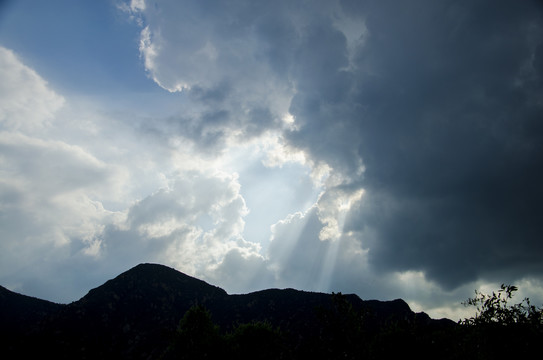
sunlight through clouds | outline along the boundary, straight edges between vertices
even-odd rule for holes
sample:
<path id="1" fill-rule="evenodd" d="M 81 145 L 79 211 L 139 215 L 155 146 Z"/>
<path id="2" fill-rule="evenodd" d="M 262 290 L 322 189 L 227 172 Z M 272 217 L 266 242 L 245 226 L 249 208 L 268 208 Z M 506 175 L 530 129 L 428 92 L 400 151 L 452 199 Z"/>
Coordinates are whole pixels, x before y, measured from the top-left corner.
<path id="1" fill-rule="evenodd" d="M 114 146 L 104 147 L 82 138 L 85 147 L 56 140 L 50 136 L 65 137 L 92 129 L 92 138 L 100 140 L 103 132 L 109 130 L 104 121 L 114 124 L 106 116 L 92 117 L 72 111 L 82 108 L 67 106 L 68 110 L 60 113 L 56 102 L 51 102 L 53 112 L 47 112 L 45 117 L 52 120 L 46 133 L 48 140 L 18 132 L 5 131 L 0 134 L 0 146 L 2 150 L 2 183 L 3 195 L 13 197 L 15 188 L 23 201 L 6 208 L 6 202 L 1 211 L 10 211 L 31 224 L 26 230 L 18 229 L 19 223 L 3 223 L 3 250 L 23 246 L 18 253 L 21 258 L 16 262 L 37 261 L 44 252 L 39 249 L 53 244 L 48 251 L 51 255 L 41 260 L 50 267 L 55 262 L 69 261 L 70 257 L 87 257 L 97 264 L 108 262 L 121 254 L 126 237 L 131 237 L 130 243 L 131 251 L 123 255 L 125 262 L 141 261 L 145 258 L 174 265 L 195 275 L 204 273 L 233 249 L 238 249 L 247 257 L 260 252 L 258 244 L 246 242 L 242 237 L 247 211 L 236 173 L 223 171 L 221 161 L 197 156 L 192 147 L 180 142 L 171 147 L 150 149 L 144 142 L 140 142 L 140 152 L 146 148 L 147 152 L 142 158 L 140 153 L 129 154 L 115 153 L 120 149 Z M 155 172 L 159 174 L 147 186 L 155 192 L 146 195 L 144 188 L 133 185 L 131 174 Z M 39 84 L 44 83 L 32 70 L 18 63 L 7 50 L 3 53 L 14 65 L 32 75 L 29 79 Z M 92 127 L 75 128 L 65 117 L 87 117 Z M 48 98 L 63 99 L 44 87 L 34 87 Z M 2 264 L 13 270 L 19 267 L 5 257 Z M 113 212 L 104 207 L 107 202 L 121 209 Z M 35 102 L 38 116 L 42 96 L 38 94 Z M 145 196 L 133 203 L 132 196 L 140 194 Z M 98 153 L 109 162 L 102 161 L 89 151 Z M 136 164 L 128 161 L 133 155 L 139 160 Z M 122 188 L 122 194 L 109 193 Z M 33 128 L 22 128 L 32 135 Z M 30 107 L 16 111 L 33 111 Z M 159 158 L 164 154 L 169 154 L 169 158 Z M 8 114 L 10 121 L 17 117 Z M 125 130 L 124 136 L 131 136 Z M 205 216 L 209 221 L 201 221 Z"/>
<path id="2" fill-rule="evenodd" d="M 455 3 L 420 0 L 405 2 L 334 0 L 220 1 L 176 0 L 116 0 L 109 2 L 11 2 L 0 26 L 0 280 L 52 301 L 73 301 L 92 286 L 140 262 L 160 262 L 237 292 L 273 287 L 292 287 L 306 290 L 355 292 L 363 298 L 403 298 L 415 307 L 434 314 L 461 314 L 458 304 L 476 287 L 489 288 L 503 280 L 527 287 L 526 294 L 542 300 L 542 209 L 543 157 L 541 115 L 543 41 L 542 8 L 536 1 Z"/>
<path id="3" fill-rule="evenodd" d="M 323 224 L 325 224 L 319 235 L 319 239 L 322 241 L 329 240 L 333 241 L 338 239 L 342 235 L 346 217 L 351 208 L 361 201 L 364 191 L 363 189 L 359 189 L 353 192 L 346 191 L 339 188 L 333 188 L 331 189 L 326 189 L 321 195 L 317 204 L 319 218 Z"/>

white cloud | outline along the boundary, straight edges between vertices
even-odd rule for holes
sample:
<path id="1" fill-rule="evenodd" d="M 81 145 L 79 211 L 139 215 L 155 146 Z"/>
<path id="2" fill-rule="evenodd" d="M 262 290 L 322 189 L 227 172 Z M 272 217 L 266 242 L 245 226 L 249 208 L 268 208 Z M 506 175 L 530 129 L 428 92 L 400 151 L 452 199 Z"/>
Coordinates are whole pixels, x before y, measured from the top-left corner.
<path id="1" fill-rule="evenodd" d="M 115 176 L 115 171 L 86 152 L 81 148 L 58 141 L 47 141 L 26 136 L 18 133 L 12 134 L 4 132 L 0 134 L 0 147 L 2 151 L 0 170 L 0 192 L 3 199 L 11 199 L 3 203 L 1 208 L 3 233 L 1 247 L 3 270 L 9 272 L 45 259 L 50 262 L 63 261 L 70 251 L 82 251 L 90 255 L 98 255 L 96 236 L 102 231 L 104 224 L 114 221 L 116 217 L 114 213 L 105 209 L 100 201 Z"/>
<path id="2" fill-rule="evenodd" d="M 141 12 L 145 10 L 146 6 L 145 0 L 130 0 L 130 2 L 126 2 L 123 0 L 121 0 L 116 3 L 117 8 L 128 15 L 131 21 L 135 21 L 139 26 L 143 26 L 143 21 L 140 15 Z"/>
<path id="3" fill-rule="evenodd" d="M 245 241 L 242 236 L 244 224 L 243 218 L 247 211 L 243 197 L 239 194 L 239 185 L 235 176 L 228 176 L 223 173 L 207 174 L 202 172 L 190 171 L 183 173 L 179 173 L 170 181 L 171 187 L 160 190 L 137 202 L 130 208 L 125 222 L 106 230 L 102 237 L 104 249 L 103 256 L 112 260 L 121 255 L 127 245 L 131 247 L 132 261 L 137 262 L 144 258 L 171 265 L 182 271 L 196 276 L 213 277 L 213 271 L 228 253 L 234 250 L 248 257 L 259 256 L 260 247 L 256 244 Z M 130 244 L 118 241 L 130 236 Z"/>
<path id="4" fill-rule="evenodd" d="M 4 129 L 8 129 L 14 131 L 30 131 L 34 132 L 42 130 L 52 119 L 56 111 L 60 109 L 64 103 L 64 98 L 48 88 L 47 83 L 32 69 L 22 63 L 12 50 L 0 47 L 0 91 L 0 123 Z"/>
<path id="5" fill-rule="evenodd" d="M 191 1 L 177 2 L 171 1 L 140 9 L 139 13 L 144 19 L 145 24 L 140 37 L 140 52 L 149 76 L 161 87 L 171 92 L 188 91 L 190 101 L 182 111 L 184 117 L 178 120 L 189 126 L 185 134 L 209 146 L 211 141 L 220 145 L 224 141 L 228 144 L 246 140 L 259 135 L 266 130 L 283 127 L 283 115 L 287 113 L 294 90 L 288 79 L 277 75 L 262 52 L 267 51 L 268 44 L 262 42 L 259 33 L 263 20 L 243 13 L 243 9 L 220 3 L 212 5 Z M 239 21 L 227 14 L 233 11 L 239 16 L 249 16 L 246 23 Z"/>
<path id="6" fill-rule="evenodd" d="M 209 268 L 207 273 L 202 275 L 211 282 L 215 284 L 220 284 L 228 293 L 244 293 L 275 287 L 276 284 L 273 272 L 269 269 L 267 260 L 261 255 L 254 253 L 245 254 L 238 249 L 232 249 L 223 257 L 221 262 L 217 266 Z"/>
<path id="7" fill-rule="evenodd" d="M 141 11 L 145 10 L 146 6 L 145 0 L 131 0 L 130 7 L 133 11 Z"/>
<path id="8" fill-rule="evenodd" d="M 331 188 L 322 193 L 317 204 L 319 220 L 325 225 L 319 233 L 319 238 L 321 241 L 328 240 L 336 240 L 343 235 L 345 222 L 346 217 L 351 209 L 356 206 L 361 201 L 364 191 L 363 189 L 344 189 L 336 187 L 337 188 Z"/>
<path id="9" fill-rule="evenodd" d="M 47 196 L 54 196 L 60 193 L 67 193 L 78 189 L 91 187 L 98 183 L 108 182 L 109 170 L 105 164 L 78 146 L 67 144 L 63 142 L 43 140 L 26 136 L 19 133 L 13 133 L 1 132 L 0 137 L 0 149 L 2 150 L 3 170 L 11 179 L 26 187 L 30 191 Z"/>
<path id="10" fill-rule="evenodd" d="M 54 275 L 62 266 L 71 266 L 74 274 L 83 274 L 94 266 L 103 267 L 103 271 L 92 272 L 96 277 L 106 271 L 120 272 L 138 262 L 153 261 L 165 263 L 193 275 L 210 273 L 234 249 L 247 258 L 260 256 L 260 246 L 242 239 L 247 208 L 241 193 L 237 173 L 221 169 L 223 162 L 196 153 L 194 147 L 165 143 L 138 128 L 145 119 L 117 118 L 85 101 L 67 101 L 63 109 L 53 102 L 50 107 L 43 107 L 52 99 L 64 99 L 50 90 L 37 74 L 14 57 L 10 51 L 5 50 L 1 53 L 11 61 L 5 64 L 31 75 L 24 80 L 14 80 L 10 86 L 15 90 L 9 99 L 3 99 L 3 129 L 0 133 L 0 203 L 2 238 L 0 244 L 1 278 L 20 285 L 23 292 L 35 278 L 55 286 L 41 288 L 47 293 L 29 293 L 58 301 L 74 300 L 78 291 L 87 291 L 76 284 L 62 284 L 60 280 L 77 281 Z M 45 131 L 37 132 L 34 126 L 20 125 L 26 114 L 37 114 L 33 119 L 50 121 Z M 28 94 L 16 87 L 35 89 L 32 101 L 28 100 Z M 56 285 L 67 289 L 61 292 L 55 290 Z"/>
<path id="11" fill-rule="evenodd" d="M 43 139 L 55 125 L 55 118 L 65 101 L 63 97 L 49 89 L 46 82 L 33 70 L 21 63 L 11 50 L 0 48 L 3 76 L 2 91 L 6 96 L 1 97 L 2 130 L 0 134 L 0 193 L 4 201 L 0 209 L 3 215 L 2 257 L 5 271 L 11 268 L 17 269 L 47 254 L 52 257 L 55 251 L 65 252 L 59 248 L 67 246 L 76 239 L 85 247 L 93 242 L 94 235 L 101 230 L 104 220 L 111 216 L 94 197 L 110 185 L 115 175 L 115 168 L 109 166 L 78 146 L 56 139 Z"/>

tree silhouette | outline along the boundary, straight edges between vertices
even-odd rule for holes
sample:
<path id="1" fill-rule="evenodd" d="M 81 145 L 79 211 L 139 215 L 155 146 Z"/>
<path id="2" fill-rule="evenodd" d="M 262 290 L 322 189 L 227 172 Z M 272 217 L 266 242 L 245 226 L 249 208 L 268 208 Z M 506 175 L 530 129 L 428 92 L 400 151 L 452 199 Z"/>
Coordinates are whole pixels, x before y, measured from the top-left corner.
<path id="1" fill-rule="evenodd" d="M 330 307 L 317 309 L 317 314 L 320 324 L 320 332 L 316 342 L 312 345 L 314 352 L 312 356 L 317 358 L 336 359 L 349 359 L 358 357 L 361 351 L 361 347 L 363 343 L 363 331 L 362 327 L 363 321 L 363 313 L 355 310 L 349 300 L 341 293 L 332 293 L 332 302 Z"/>
<path id="2" fill-rule="evenodd" d="M 543 340 L 543 309 L 533 306 L 528 298 L 523 299 L 520 303 L 510 304 L 511 300 L 518 288 L 513 285 L 506 285 L 502 284 L 499 290 L 487 295 L 475 290 L 476 296 L 462 303 L 466 306 L 475 306 L 477 310 L 475 316 L 459 321 L 465 330 L 464 349 L 472 357 L 481 359 L 500 358 L 535 354 Z"/>
<path id="3" fill-rule="evenodd" d="M 175 338 L 173 347 L 170 352 L 167 358 L 192 359 L 215 359 L 221 354 L 223 347 L 223 340 L 219 332 L 219 327 L 212 322 L 210 313 L 203 305 L 195 305 L 188 310 L 180 321 Z"/>
<path id="4" fill-rule="evenodd" d="M 270 323 L 261 321 L 257 321 L 239 325 L 227 336 L 228 346 L 231 357 L 237 359 L 278 359 L 286 357 L 286 346 L 284 346 L 284 339 L 282 333 L 278 328 L 274 329 Z"/>
<path id="5" fill-rule="evenodd" d="M 543 310 L 531 304 L 529 298 L 525 298 L 519 303 L 510 305 L 509 301 L 518 289 L 515 285 L 506 285 L 502 284 L 500 288 L 497 292 L 493 292 L 492 295 L 484 294 L 476 290 L 474 298 L 470 298 L 462 303 L 466 306 L 475 306 L 477 310 L 476 316 L 464 319 L 461 323 L 465 325 L 493 325 L 509 326 L 523 324 L 527 324 L 538 327 L 543 324 Z"/>

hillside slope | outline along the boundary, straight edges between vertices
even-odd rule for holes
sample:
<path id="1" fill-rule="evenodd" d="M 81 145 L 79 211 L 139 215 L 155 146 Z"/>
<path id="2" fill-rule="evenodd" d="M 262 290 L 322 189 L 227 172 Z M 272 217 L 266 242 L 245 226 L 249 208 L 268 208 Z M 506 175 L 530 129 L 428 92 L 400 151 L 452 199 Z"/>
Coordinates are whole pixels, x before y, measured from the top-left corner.
<path id="1" fill-rule="evenodd" d="M 270 289 L 242 295 L 228 295 L 224 290 L 165 266 L 154 264 L 140 264 L 98 287 L 89 291 L 82 299 L 67 305 L 59 305 L 13 293 L 5 289 L 0 292 L 2 324 L 2 334 L 13 334 L 4 345 L 10 355 L 48 355 L 60 358 L 159 358 L 171 343 L 180 320 L 193 305 L 202 305 L 210 311 L 213 322 L 217 324 L 223 333 L 230 331 L 238 324 L 264 321 L 279 329 L 291 339 L 291 346 L 298 347 L 303 343 L 322 335 L 323 313 L 332 311 L 334 295 L 287 289 Z M 390 322 L 411 324 L 426 328 L 453 326 L 452 322 L 433 320 L 423 313 L 415 314 L 403 300 L 383 302 L 374 300 L 365 302 L 355 295 L 347 295 L 340 298 L 348 301 L 355 313 L 365 314 L 365 331 L 377 331 Z"/>

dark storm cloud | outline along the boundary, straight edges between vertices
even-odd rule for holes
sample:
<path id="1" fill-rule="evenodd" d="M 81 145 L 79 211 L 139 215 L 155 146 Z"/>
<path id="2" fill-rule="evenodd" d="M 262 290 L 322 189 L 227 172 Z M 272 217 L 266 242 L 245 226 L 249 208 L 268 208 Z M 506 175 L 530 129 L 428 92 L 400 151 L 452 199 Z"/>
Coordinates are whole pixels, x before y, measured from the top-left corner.
<path id="1" fill-rule="evenodd" d="M 223 149 L 233 142 L 250 140 L 269 130 L 281 131 L 281 140 L 291 148 L 302 150 L 309 163 L 317 167 L 324 164 L 331 170 L 322 199 L 338 190 L 348 199 L 349 192 L 365 191 L 359 206 L 348 207 L 347 222 L 338 230 L 367 251 L 367 260 L 376 273 L 419 271 L 446 287 L 455 287 L 476 279 L 507 280 L 540 274 L 543 265 L 537 255 L 541 253 L 543 182 L 543 77 L 543 5 L 535 1 L 344 1 L 334 2 L 266 2 L 171 3 L 159 11 L 149 8 L 143 12 L 148 25 L 142 33 L 142 50 L 148 72 L 158 84 L 171 91 L 186 91 L 196 111 L 173 120 L 174 128 L 204 148 Z M 333 225 L 332 207 L 343 205 L 331 201 L 303 234 L 314 247 L 328 253 L 330 244 L 318 243 L 322 230 Z M 281 120 L 288 111 L 296 121 L 287 127 Z M 302 250 L 293 247 L 290 259 L 297 259 Z M 279 264 L 278 274 L 295 266 Z M 183 19 L 168 15 L 182 13 Z"/>
<path id="2" fill-rule="evenodd" d="M 290 111 L 304 125 L 289 136 L 291 142 L 305 149 L 316 158 L 325 158 L 336 170 L 353 169 L 352 159 L 359 155 L 366 167 L 363 176 L 354 180 L 366 189 L 363 207 L 351 214 L 347 228 L 356 230 L 373 229 L 376 235 L 371 239 L 363 239 L 363 246 L 369 248 L 368 258 L 373 267 L 382 271 L 424 270 L 430 278 L 449 287 L 480 277 L 492 278 L 494 272 L 509 279 L 542 272 L 543 265 L 538 254 L 542 254 L 543 212 L 541 205 L 543 198 L 543 150 L 541 54 L 542 42 L 542 6 L 536 2 L 435 2 L 421 1 L 413 3 L 345 2 L 345 13 L 365 22 L 369 35 L 354 57 L 354 68 L 344 76 L 345 56 L 341 49 L 317 56 L 307 56 L 323 63 L 310 66 L 299 82 L 311 81 L 311 88 L 326 89 L 320 92 L 303 91 L 295 95 Z M 327 44 L 327 37 L 321 34 L 318 40 Z M 316 53 L 317 41 L 310 47 Z"/>
<path id="3" fill-rule="evenodd" d="M 334 7 L 336 3 L 314 2 L 315 9 L 300 3 L 288 1 L 266 2 L 222 2 L 206 1 L 202 2 L 162 2 L 153 8 L 147 6 L 142 12 L 146 26 L 142 32 L 141 51 L 149 74 L 159 85 L 170 91 L 181 91 L 187 94 L 190 105 L 187 112 L 183 111 L 181 116 L 172 117 L 165 133 L 182 134 L 193 141 L 203 151 L 224 149 L 233 138 L 242 142 L 259 136 L 270 130 L 274 131 L 281 128 L 295 87 L 302 91 L 324 91 L 313 88 L 308 76 L 314 71 L 326 71 L 339 64 L 330 63 L 327 68 L 320 68 L 323 63 L 319 57 L 329 51 L 341 50 L 343 38 L 340 32 L 319 26 L 320 18 Z M 323 35 L 327 41 L 319 43 L 333 48 L 313 47 Z M 316 60 L 311 63 L 298 64 L 299 57 Z M 291 80 L 293 73 L 301 73 L 293 84 Z M 339 86 L 331 87 L 335 97 L 340 96 L 335 91 Z M 335 62 L 335 55 L 327 58 Z"/>

